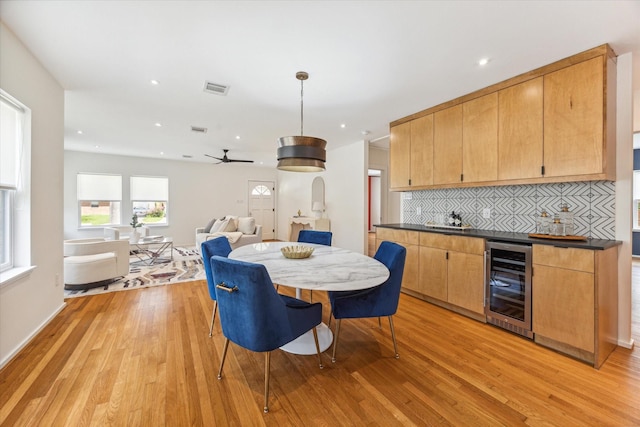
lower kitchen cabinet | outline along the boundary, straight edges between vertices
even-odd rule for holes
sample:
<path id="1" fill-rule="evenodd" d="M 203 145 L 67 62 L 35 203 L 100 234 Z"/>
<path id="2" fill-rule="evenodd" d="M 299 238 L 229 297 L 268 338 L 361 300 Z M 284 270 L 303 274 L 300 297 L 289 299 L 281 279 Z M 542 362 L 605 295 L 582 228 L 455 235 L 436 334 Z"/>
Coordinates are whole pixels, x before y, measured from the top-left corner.
<path id="1" fill-rule="evenodd" d="M 484 314 L 484 307 L 483 303 L 484 295 L 484 259 L 483 255 L 472 254 L 449 251 L 448 276 L 448 296 L 447 301 L 452 304 L 466 309 L 479 314 Z"/>
<path id="2" fill-rule="evenodd" d="M 389 241 L 397 243 L 406 248 L 406 254 L 405 265 L 402 282 L 402 289 L 408 289 L 414 291 L 418 291 L 419 286 L 418 282 L 419 272 L 419 232 L 384 228 L 377 228 L 376 233 L 376 251 L 382 241 Z"/>
<path id="3" fill-rule="evenodd" d="M 603 363 L 617 344 L 617 247 L 604 250 L 592 250 L 556 247 L 545 245 L 533 245 L 532 311 L 533 329 L 536 342 L 590 363 L 597 368 Z"/>

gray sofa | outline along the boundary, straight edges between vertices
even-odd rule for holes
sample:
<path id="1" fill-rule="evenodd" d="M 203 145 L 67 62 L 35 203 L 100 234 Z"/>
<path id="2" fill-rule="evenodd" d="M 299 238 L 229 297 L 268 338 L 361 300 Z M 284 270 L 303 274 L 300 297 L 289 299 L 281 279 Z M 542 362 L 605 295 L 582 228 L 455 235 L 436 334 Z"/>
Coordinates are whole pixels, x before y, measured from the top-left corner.
<path id="1" fill-rule="evenodd" d="M 206 227 L 199 227 L 195 229 L 195 241 L 196 249 L 199 253 L 202 242 L 207 240 L 222 236 L 226 237 L 229 241 L 231 248 L 234 249 L 249 244 L 262 242 L 262 225 L 255 224 L 254 218 L 250 217 L 243 217 L 227 216 L 220 220 L 214 220 Z M 209 227 L 209 231 L 205 230 Z"/>

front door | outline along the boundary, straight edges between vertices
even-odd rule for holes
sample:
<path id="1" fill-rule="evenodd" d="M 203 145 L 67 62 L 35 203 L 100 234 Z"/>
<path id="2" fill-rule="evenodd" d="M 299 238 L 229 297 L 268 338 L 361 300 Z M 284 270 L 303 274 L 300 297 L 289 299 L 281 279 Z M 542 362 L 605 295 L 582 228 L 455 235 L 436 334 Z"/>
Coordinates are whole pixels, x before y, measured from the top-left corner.
<path id="1" fill-rule="evenodd" d="M 256 224 L 262 225 L 263 235 L 263 240 L 271 240 L 275 239 L 275 185 L 273 181 L 249 181 L 249 192 L 248 201 L 249 215 L 255 218 Z"/>

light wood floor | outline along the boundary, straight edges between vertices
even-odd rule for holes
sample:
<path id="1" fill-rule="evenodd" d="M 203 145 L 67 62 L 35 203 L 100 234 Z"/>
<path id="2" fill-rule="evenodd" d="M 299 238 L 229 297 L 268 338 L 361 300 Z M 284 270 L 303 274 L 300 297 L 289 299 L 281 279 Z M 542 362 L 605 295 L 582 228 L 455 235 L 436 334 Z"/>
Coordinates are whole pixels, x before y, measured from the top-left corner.
<path id="1" fill-rule="evenodd" d="M 403 295 L 395 322 L 401 359 L 394 359 L 387 321 L 380 331 L 376 320 L 344 320 L 336 364 L 330 362 L 329 351 L 323 354 L 325 369 L 319 370 L 315 356 L 296 356 L 277 350 L 272 355 L 270 413 L 262 414 L 263 357 L 231 344 L 222 381 L 216 378 L 224 338 L 217 323 L 212 340 L 207 336 L 212 304 L 204 282 L 193 282 L 67 300 L 68 305 L 0 374 L 0 426 L 40 425 L 51 426 L 113 425 L 118 426 L 163 426 L 266 425 L 270 426 L 349 425 L 387 426 L 428 425 L 488 426 L 500 425 L 615 426 L 640 425 L 640 350 L 617 349 L 599 371 L 509 333 Z M 640 264 L 634 264 L 635 300 L 634 338 L 640 344 Z M 322 291 L 313 295 L 324 302 L 325 320 L 330 311 Z"/>

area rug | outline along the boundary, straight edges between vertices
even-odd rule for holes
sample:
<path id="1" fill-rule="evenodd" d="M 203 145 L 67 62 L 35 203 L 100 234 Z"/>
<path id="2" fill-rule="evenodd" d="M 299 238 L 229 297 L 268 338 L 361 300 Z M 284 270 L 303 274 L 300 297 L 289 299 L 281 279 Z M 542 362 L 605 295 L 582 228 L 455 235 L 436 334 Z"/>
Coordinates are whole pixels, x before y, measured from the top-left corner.
<path id="1" fill-rule="evenodd" d="M 130 258 L 130 270 L 128 275 L 122 278 L 88 290 L 64 290 L 64 298 L 80 297 L 111 292 L 145 288 L 197 280 L 205 280 L 206 278 L 200 254 L 196 252 L 195 248 L 183 247 L 173 247 L 173 261 L 147 266 L 140 263 L 138 258 L 134 256 Z M 170 254 L 167 249 L 162 257 L 170 258 Z"/>

